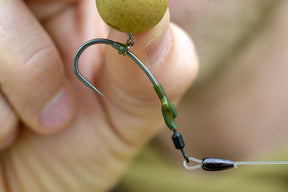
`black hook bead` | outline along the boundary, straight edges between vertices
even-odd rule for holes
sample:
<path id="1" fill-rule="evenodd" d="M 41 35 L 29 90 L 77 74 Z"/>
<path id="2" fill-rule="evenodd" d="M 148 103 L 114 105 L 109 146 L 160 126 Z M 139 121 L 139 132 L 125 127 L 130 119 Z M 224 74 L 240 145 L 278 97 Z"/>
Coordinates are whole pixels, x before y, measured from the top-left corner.
<path id="1" fill-rule="evenodd" d="M 183 138 L 181 134 L 175 131 L 173 135 L 172 134 L 172 138 L 175 148 L 178 149 L 183 149 L 185 145 Z"/>

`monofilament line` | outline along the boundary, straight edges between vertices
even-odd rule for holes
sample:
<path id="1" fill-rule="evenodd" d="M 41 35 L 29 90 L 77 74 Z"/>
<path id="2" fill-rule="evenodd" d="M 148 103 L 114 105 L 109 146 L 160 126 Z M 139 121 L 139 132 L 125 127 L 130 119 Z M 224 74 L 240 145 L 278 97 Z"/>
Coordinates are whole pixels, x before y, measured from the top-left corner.
<path id="1" fill-rule="evenodd" d="M 234 162 L 234 167 L 237 168 L 239 164 L 240 165 L 283 165 L 288 164 L 288 161 L 240 161 L 238 162 Z"/>

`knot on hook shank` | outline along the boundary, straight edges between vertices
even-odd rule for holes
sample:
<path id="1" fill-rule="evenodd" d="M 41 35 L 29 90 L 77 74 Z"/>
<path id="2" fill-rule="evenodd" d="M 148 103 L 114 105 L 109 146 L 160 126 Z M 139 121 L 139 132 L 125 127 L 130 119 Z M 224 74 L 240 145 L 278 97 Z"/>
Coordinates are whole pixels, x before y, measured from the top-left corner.
<path id="1" fill-rule="evenodd" d="M 119 43 L 115 42 L 112 46 L 113 48 L 117 49 L 120 55 L 124 55 L 125 56 L 126 55 L 128 50 L 129 50 L 129 47 L 126 45 Z"/>

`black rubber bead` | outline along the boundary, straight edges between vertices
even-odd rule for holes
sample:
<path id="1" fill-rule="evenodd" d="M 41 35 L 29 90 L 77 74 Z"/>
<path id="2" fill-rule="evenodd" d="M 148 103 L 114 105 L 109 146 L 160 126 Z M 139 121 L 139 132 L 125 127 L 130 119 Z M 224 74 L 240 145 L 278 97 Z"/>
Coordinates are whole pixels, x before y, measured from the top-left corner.
<path id="1" fill-rule="evenodd" d="M 230 160 L 215 158 L 204 158 L 202 162 L 202 169 L 208 171 L 215 171 L 226 170 L 234 167 L 234 162 Z"/>
<path id="2" fill-rule="evenodd" d="M 176 133 L 173 134 L 172 137 L 174 145 L 176 149 L 183 149 L 185 145 L 184 141 L 181 134 L 176 132 Z"/>

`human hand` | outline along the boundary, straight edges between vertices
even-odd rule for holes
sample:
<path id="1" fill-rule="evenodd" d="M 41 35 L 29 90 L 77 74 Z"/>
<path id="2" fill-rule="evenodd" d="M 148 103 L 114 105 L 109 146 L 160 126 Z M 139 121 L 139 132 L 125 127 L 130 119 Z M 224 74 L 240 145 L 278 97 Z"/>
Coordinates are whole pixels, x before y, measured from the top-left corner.
<path id="1" fill-rule="evenodd" d="M 0 191 L 54 191 L 104 191 L 113 187 L 124 171 L 129 162 L 143 144 L 157 133 L 163 126 L 163 119 L 161 115 L 161 105 L 149 81 L 143 72 L 129 58 L 121 56 L 116 51 L 104 46 L 95 46 L 89 49 L 80 59 L 80 70 L 106 97 L 101 98 L 86 87 L 75 78 L 72 68 L 74 54 L 81 44 L 92 38 L 107 36 L 105 26 L 98 15 L 95 2 L 90 0 L 74 1 L 65 0 L 61 1 L 45 0 L 16 1 L 6 0 L 0 0 L 0 7 L 1 16 L 0 27 L 1 38 L 0 43 L 0 81 L 1 89 L 0 102 L 1 106 L 0 117 L 0 142 L 3 148 L 10 146 L 1 153 Z M 177 102 L 195 77 L 197 69 L 197 58 L 189 37 L 180 29 L 174 25 L 169 24 L 169 12 L 156 27 L 142 34 L 134 35 L 135 44 L 131 49 L 148 67 L 165 89 L 167 94 L 171 101 Z M 121 33 L 111 30 L 107 38 L 125 43 L 127 38 L 126 34 Z"/>

